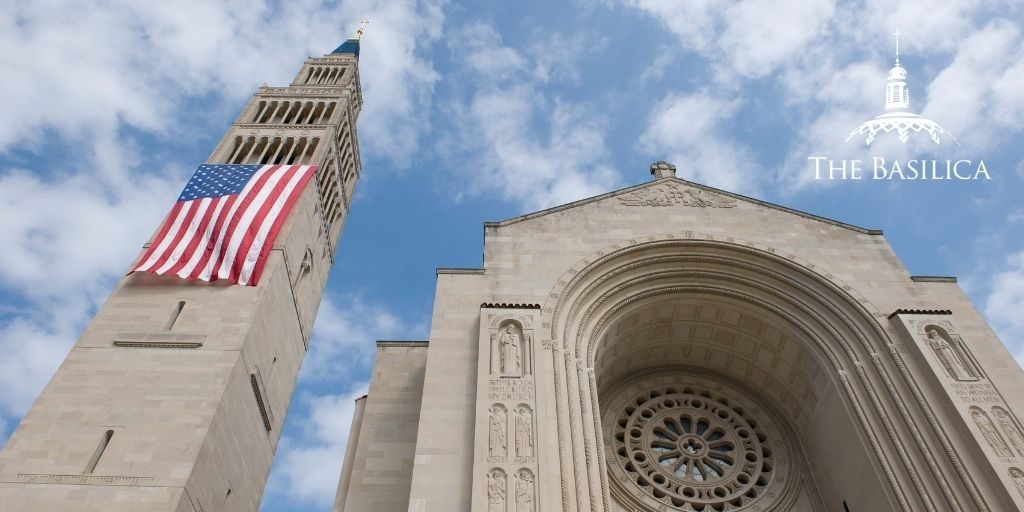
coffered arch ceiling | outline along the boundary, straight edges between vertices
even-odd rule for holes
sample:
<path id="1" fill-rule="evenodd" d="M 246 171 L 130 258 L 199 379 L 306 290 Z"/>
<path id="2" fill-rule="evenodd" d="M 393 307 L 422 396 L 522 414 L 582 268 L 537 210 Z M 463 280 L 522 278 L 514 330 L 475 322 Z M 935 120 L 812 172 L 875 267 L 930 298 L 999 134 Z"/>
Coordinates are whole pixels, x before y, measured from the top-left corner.
<path id="1" fill-rule="evenodd" d="M 821 363 L 789 327 L 778 317 L 737 300 L 701 294 L 676 294 L 654 297 L 622 313 L 606 330 L 594 364 L 599 394 L 632 375 L 643 371 L 676 366 L 690 367 L 725 376 L 758 391 L 802 430 L 813 427 L 813 420 L 824 398 L 835 399 L 834 387 Z"/>

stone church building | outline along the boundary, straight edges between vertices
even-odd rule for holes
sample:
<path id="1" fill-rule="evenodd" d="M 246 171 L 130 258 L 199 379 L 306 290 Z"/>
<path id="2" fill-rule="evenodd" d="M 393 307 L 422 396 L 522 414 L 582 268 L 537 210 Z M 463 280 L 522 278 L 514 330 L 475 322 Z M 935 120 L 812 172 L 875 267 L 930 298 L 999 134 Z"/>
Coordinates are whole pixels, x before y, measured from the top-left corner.
<path id="1" fill-rule="evenodd" d="M 430 338 L 422 342 L 379 342 L 369 394 L 358 401 L 334 510 L 349 512 L 374 510 L 515 512 L 596 511 L 1008 511 L 1024 505 L 1024 438 L 1018 414 L 1024 410 L 1024 377 L 1019 366 L 951 277 L 910 276 L 881 233 L 683 180 L 670 163 L 657 162 L 648 183 L 504 221 L 486 223 L 482 269 L 438 269 Z"/>
<path id="2" fill-rule="evenodd" d="M 334 509 L 347 512 L 529 512 L 1008 511 L 1024 506 L 1024 373 L 952 278 L 910 275 L 881 233 L 686 181 L 670 163 L 656 162 L 647 183 L 485 226 L 482 268 L 439 269 L 429 341 L 379 342 L 369 394 L 358 400 Z M 304 189 L 273 245 L 259 284 L 246 287 L 136 271 L 121 280 L 0 453 L 0 511 L 106 511 L 216 512 L 257 511 L 360 169 L 355 123 L 362 105 L 358 71 L 359 40 L 354 38 L 327 55 L 309 58 L 288 87 L 260 87 L 210 156 L 208 164 L 318 165 L 314 182 Z"/>

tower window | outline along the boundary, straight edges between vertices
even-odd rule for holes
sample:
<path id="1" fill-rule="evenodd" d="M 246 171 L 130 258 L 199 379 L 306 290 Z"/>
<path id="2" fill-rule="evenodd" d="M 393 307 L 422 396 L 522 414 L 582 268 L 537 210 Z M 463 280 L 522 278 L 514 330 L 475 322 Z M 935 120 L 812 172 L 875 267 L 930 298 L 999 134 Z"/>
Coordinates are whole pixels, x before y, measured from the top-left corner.
<path id="1" fill-rule="evenodd" d="M 185 305 L 185 301 L 179 301 L 174 308 L 168 320 L 165 325 L 165 330 L 170 331 L 176 322 L 180 315 Z"/>
<path id="2" fill-rule="evenodd" d="M 101 438 L 100 442 L 93 455 L 90 459 L 83 473 L 84 474 L 92 474 L 110 442 L 114 433 L 114 430 L 107 430 Z"/>

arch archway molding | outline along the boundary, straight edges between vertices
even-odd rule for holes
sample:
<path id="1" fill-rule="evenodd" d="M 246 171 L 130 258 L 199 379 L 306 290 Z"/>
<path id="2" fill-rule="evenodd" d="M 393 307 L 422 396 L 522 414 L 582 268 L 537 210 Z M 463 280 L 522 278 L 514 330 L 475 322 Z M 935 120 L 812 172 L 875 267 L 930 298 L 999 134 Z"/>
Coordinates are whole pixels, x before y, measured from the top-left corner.
<path id="1" fill-rule="evenodd" d="M 899 310 L 889 315 L 875 307 L 857 287 L 789 252 L 740 239 L 686 232 L 626 240 L 586 256 L 560 277 L 540 309 L 528 311 L 537 346 L 536 381 L 539 502 L 543 510 L 618 511 L 667 506 L 669 510 L 838 510 L 851 501 L 866 510 L 997 510 L 1021 504 L 1015 474 L 1023 476 L 1012 439 L 1021 429 L 1013 408 L 960 327 L 961 319 L 942 310 Z M 665 438 L 645 449 L 669 450 L 665 460 L 639 468 L 636 462 L 616 452 L 614 424 L 625 414 L 623 393 L 652 393 L 629 385 L 652 375 L 693 381 L 691 392 L 717 395 L 729 404 L 748 403 L 771 424 L 776 444 L 791 457 L 783 486 L 765 479 L 764 493 L 742 496 L 726 491 L 727 500 L 688 501 L 683 491 L 714 497 L 714 486 L 686 487 L 680 482 L 723 477 L 739 466 L 687 464 L 681 473 Z M 688 439 L 685 449 L 704 454 L 700 439 L 669 431 L 667 438 Z M 638 435 L 649 443 L 657 435 L 652 427 Z M 994 400 L 978 416 L 976 400 Z M 678 414 L 704 414 L 688 404 Z M 481 317 L 481 340 L 491 337 Z M 673 469 L 654 482 L 655 470 Z M 731 414 L 724 405 L 709 414 Z M 946 345 L 928 337 L 931 328 Z M 658 409 L 652 416 L 677 413 Z M 484 315 L 501 314 L 484 308 Z"/>

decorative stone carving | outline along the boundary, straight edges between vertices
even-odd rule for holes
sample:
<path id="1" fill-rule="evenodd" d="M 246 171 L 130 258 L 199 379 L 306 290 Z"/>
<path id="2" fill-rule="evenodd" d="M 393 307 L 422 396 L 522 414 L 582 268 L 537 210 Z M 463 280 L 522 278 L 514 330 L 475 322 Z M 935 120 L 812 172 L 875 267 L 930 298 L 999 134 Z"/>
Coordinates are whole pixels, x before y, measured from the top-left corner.
<path id="1" fill-rule="evenodd" d="M 514 323 L 510 322 L 501 329 L 498 338 L 498 344 L 501 376 L 522 376 L 522 367 L 523 337 L 521 329 Z"/>
<path id="2" fill-rule="evenodd" d="M 1024 437 L 1007 411 L 1002 408 L 997 406 L 992 408 L 992 412 L 1005 438 L 1009 443 L 1016 455 L 1020 456 L 1024 456 Z"/>
<path id="3" fill-rule="evenodd" d="M 972 418 L 986 441 L 999 457 L 1013 457 L 1013 454 L 986 413 L 978 407 L 970 407 L 970 413 Z"/>
<path id="4" fill-rule="evenodd" d="M 737 203 L 735 199 L 694 188 L 689 188 L 678 185 L 664 185 L 640 189 L 618 197 L 621 204 L 627 206 L 650 206 L 663 207 L 674 206 L 728 208 L 735 207 Z"/>
<path id="5" fill-rule="evenodd" d="M 933 350 L 950 377 L 960 381 L 977 379 L 955 345 L 948 340 L 934 328 L 927 328 L 928 344 Z"/>
<path id="6" fill-rule="evenodd" d="M 506 418 L 506 408 L 500 404 L 496 404 L 490 408 L 489 425 L 489 457 L 503 457 L 507 455 Z"/>
<path id="7" fill-rule="evenodd" d="M 487 490 L 488 512 L 505 512 L 506 482 L 506 475 L 504 471 L 499 468 L 494 468 L 487 474 Z"/>
<path id="8" fill-rule="evenodd" d="M 1024 496 L 1024 471 L 1017 467 L 1011 467 L 1009 470 L 1009 475 L 1015 486 L 1023 498 Z"/>
<path id="9" fill-rule="evenodd" d="M 525 468 L 518 471 L 516 475 L 515 506 L 515 512 L 535 512 L 535 502 L 534 498 L 535 494 L 534 477 L 532 472 Z"/>
<path id="10" fill-rule="evenodd" d="M 532 411 L 529 406 L 522 404 L 515 409 L 515 453 L 516 457 L 528 458 L 534 456 L 533 416 Z"/>
<path id="11" fill-rule="evenodd" d="M 525 319 L 503 320 L 490 335 L 490 374 L 505 377 L 520 377 L 532 374 L 532 332 L 524 331 Z"/>
<path id="12" fill-rule="evenodd" d="M 785 442 L 772 420 L 758 407 L 745 401 L 740 394 L 706 380 L 688 379 L 670 383 L 654 375 L 624 388 L 611 398 L 604 421 L 609 436 L 606 440 L 609 473 L 614 479 L 615 493 L 630 510 L 732 510 L 739 502 L 751 510 L 770 510 L 792 499 L 788 482 L 794 479 L 794 458 L 790 444 Z"/>

